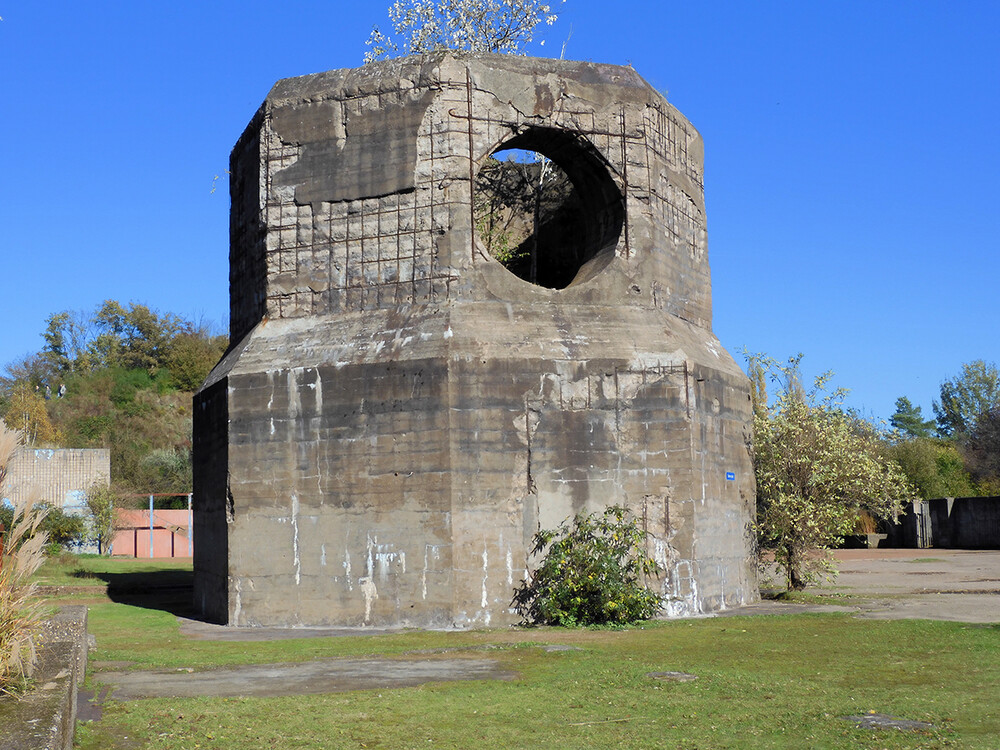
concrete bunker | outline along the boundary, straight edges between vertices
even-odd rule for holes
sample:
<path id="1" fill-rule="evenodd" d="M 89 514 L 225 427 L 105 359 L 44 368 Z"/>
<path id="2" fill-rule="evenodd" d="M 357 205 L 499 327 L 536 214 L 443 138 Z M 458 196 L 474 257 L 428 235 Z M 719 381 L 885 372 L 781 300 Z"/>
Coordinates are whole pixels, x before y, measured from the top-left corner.
<path id="1" fill-rule="evenodd" d="M 512 590 L 526 573 L 531 535 L 575 513 L 623 503 L 641 520 L 663 573 L 659 585 L 666 616 L 694 614 L 747 603 L 758 595 L 748 536 L 755 493 L 747 446 L 750 405 L 747 378 L 713 335 L 700 136 L 687 120 L 631 68 L 578 62 L 442 52 L 278 81 L 240 138 L 231 155 L 230 348 L 195 397 L 195 603 L 208 619 L 239 625 L 320 625 L 462 627 L 510 623 Z M 484 242 L 476 187 L 491 156 L 504 149 L 536 150 L 564 171 L 565 195 L 548 216 L 560 230 L 538 230 L 535 278 L 503 265 Z"/>

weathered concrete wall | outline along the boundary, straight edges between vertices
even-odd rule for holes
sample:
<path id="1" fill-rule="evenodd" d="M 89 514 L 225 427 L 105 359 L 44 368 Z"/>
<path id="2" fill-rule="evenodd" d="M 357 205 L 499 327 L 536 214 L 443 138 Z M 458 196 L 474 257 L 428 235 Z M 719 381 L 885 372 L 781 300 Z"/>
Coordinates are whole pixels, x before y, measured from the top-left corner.
<path id="1" fill-rule="evenodd" d="M 42 622 L 37 644 L 38 658 L 30 687 L 23 695 L 0 694 L 0 750 L 73 750 L 79 690 L 85 678 L 90 643 L 87 631 L 88 607 L 80 605 L 61 606 L 58 612 Z"/>
<path id="2" fill-rule="evenodd" d="M 96 484 L 108 485 L 110 474 L 110 453 L 108 449 L 40 449 L 22 448 L 15 453 L 10 465 L 6 485 L 10 502 L 30 498 L 70 511 L 84 509 L 86 492 Z"/>
<path id="3" fill-rule="evenodd" d="M 575 513 L 624 503 L 642 519 L 665 574 L 661 583 L 666 614 L 683 615 L 745 603 L 758 595 L 746 536 L 755 494 L 746 443 L 751 405 L 745 377 L 711 332 L 711 299 L 703 200 L 701 138 L 689 123 L 630 68 L 503 56 L 458 57 L 444 52 L 278 82 L 232 152 L 231 350 L 213 372 L 195 404 L 195 598 L 208 617 L 235 624 L 314 624 L 464 626 L 511 622 L 511 592 L 525 574 L 530 535 Z M 584 221 L 595 248 L 567 289 L 547 289 L 517 278 L 484 251 L 474 233 L 473 187 L 479 166 L 501 145 L 538 150 L 563 167 L 589 209 Z"/>
<path id="4" fill-rule="evenodd" d="M 964 498 L 940 498 L 910 503 L 896 525 L 890 527 L 886 544 L 893 547 L 975 549 L 1000 549 L 1000 497 L 968 497 Z"/>

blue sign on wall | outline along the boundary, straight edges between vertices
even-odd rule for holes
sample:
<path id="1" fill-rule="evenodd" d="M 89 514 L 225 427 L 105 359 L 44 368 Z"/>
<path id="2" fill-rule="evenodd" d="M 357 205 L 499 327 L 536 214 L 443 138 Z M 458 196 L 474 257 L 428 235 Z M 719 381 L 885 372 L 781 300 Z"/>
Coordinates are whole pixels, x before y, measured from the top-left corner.
<path id="1" fill-rule="evenodd" d="M 729 481 L 734 481 L 737 475 L 733 472 L 727 472 L 726 475 L 726 480 Z"/>

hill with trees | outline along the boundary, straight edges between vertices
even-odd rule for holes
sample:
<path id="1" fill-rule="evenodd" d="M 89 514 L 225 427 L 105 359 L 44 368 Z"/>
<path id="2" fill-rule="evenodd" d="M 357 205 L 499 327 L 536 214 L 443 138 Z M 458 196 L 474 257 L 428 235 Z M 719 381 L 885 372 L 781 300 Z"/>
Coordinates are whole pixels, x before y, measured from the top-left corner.
<path id="1" fill-rule="evenodd" d="M 30 447 L 109 448 L 111 452 L 111 483 L 121 492 L 162 493 L 191 491 L 191 413 L 192 395 L 228 346 L 228 339 L 207 325 L 194 323 L 172 314 L 160 314 L 144 305 L 107 300 L 91 313 L 58 312 L 48 317 L 43 349 L 7 365 L 5 375 L 0 378 L 0 415 L 10 429 L 21 431 Z"/>

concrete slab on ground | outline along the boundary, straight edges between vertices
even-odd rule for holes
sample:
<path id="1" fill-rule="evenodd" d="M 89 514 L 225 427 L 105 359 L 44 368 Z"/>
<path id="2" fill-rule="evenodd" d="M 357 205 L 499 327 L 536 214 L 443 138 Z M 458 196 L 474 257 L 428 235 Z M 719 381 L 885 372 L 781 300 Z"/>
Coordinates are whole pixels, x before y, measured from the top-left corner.
<path id="1" fill-rule="evenodd" d="M 182 698 L 201 696 L 230 697 L 243 696 L 266 697 L 409 687 L 431 682 L 494 679 L 511 680 L 516 678 L 516 673 L 501 669 L 494 659 L 334 659 L 330 658 L 301 663 L 286 663 L 242 666 L 201 671 L 171 670 L 102 673 L 95 676 L 95 681 L 114 686 L 110 696 L 114 701 L 160 697 Z"/>
<path id="2" fill-rule="evenodd" d="M 337 628 L 315 627 L 237 627 L 204 622 L 184 617 L 178 617 L 181 634 L 192 639 L 233 642 L 248 642 L 310 638 L 383 635 L 399 631 L 390 629 L 341 627 Z"/>
<path id="3" fill-rule="evenodd" d="M 821 593 L 839 593 L 863 598 L 858 616 L 875 619 L 898 619 L 915 618 L 980 623 L 1000 622 L 1000 551 L 979 551 L 935 549 L 895 550 L 841 550 L 836 553 L 841 574 L 834 583 L 817 589 Z"/>
<path id="4" fill-rule="evenodd" d="M 835 582 L 808 588 L 806 592 L 821 596 L 844 596 L 842 603 L 835 605 L 786 603 L 767 600 L 719 613 L 724 616 L 771 614 L 793 614 L 807 612 L 853 611 L 860 617 L 875 619 L 926 619 L 978 623 L 1000 623 L 1000 551 L 929 549 L 855 549 L 834 552 L 839 574 Z"/>

